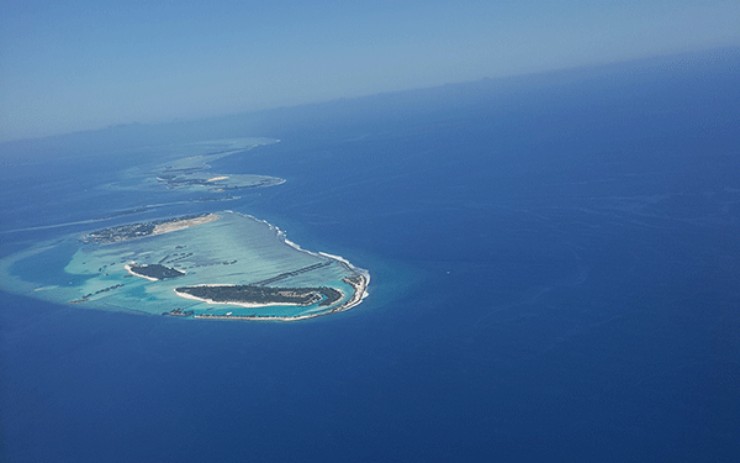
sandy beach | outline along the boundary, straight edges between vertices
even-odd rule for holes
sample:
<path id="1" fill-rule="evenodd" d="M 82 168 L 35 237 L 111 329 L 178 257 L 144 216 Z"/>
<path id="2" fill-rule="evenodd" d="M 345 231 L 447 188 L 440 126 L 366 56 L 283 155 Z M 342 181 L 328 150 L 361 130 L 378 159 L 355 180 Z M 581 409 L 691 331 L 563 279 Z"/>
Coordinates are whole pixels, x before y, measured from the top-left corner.
<path id="1" fill-rule="evenodd" d="M 188 219 L 166 222 L 167 223 L 157 224 L 152 232 L 152 235 L 157 235 L 176 231 L 186 229 L 190 227 L 215 221 L 221 218 L 216 214 L 211 213 L 206 215 Z"/>

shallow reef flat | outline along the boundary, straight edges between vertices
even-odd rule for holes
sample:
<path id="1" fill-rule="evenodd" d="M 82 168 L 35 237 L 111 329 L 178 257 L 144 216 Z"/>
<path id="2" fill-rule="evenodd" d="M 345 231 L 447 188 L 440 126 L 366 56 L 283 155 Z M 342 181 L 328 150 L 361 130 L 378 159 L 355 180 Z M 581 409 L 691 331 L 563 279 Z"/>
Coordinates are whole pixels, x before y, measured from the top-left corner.
<path id="1" fill-rule="evenodd" d="M 286 239 L 284 233 L 270 224 L 247 215 L 229 211 L 121 225 L 43 244 L 0 260 L 3 289 L 57 302 L 98 309 L 131 311 L 201 319 L 296 320 L 348 310 L 361 302 L 369 285 L 369 274 L 341 257 L 304 250 Z"/>

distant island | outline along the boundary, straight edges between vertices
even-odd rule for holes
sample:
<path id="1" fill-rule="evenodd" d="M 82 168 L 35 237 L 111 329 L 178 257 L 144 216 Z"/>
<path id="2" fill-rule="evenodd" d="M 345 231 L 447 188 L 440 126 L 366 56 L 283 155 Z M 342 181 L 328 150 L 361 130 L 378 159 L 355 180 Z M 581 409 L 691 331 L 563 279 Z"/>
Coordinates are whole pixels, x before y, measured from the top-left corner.
<path id="1" fill-rule="evenodd" d="M 178 191 L 190 193 L 203 192 L 214 195 L 214 199 L 219 201 L 228 199 L 222 195 L 227 192 L 232 193 L 244 190 L 276 186 L 284 183 L 285 179 L 266 175 L 254 174 L 213 172 L 210 163 L 231 155 L 244 155 L 255 148 L 280 142 L 279 140 L 262 138 L 258 139 L 250 138 L 248 139 L 234 139 L 184 145 L 180 146 L 181 152 L 195 153 L 153 163 L 134 166 L 124 171 L 117 181 L 106 184 L 106 188 L 113 190 L 156 191 Z M 153 160 L 160 159 L 154 156 Z"/>
<path id="2" fill-rule="evenodd" d="M 220 192 L 231 190 L 235 190 L 267 187 L 281 184 L 286 181 L 276 177 L 252 175 L 235 175 L 215 174 L 207 172 L 203 173 L 200 172 L 192 173 L 188 171 L 182 171 L 168 170 L 158 175 L 156 180 L 172 189 L 183 188 L 193 189 L 194 188 L 202 188 L 209 191 Z"/>

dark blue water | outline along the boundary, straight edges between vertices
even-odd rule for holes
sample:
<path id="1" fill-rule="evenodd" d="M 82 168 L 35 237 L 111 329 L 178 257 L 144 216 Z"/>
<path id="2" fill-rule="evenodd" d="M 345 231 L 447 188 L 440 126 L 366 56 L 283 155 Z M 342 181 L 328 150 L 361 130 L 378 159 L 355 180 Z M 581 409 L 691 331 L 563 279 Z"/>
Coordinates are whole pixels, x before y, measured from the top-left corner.
<path id="1" fill-rule="evenodd" d="M 740 88 L 740 53 L 724 52 L 502 81 L 486 82 L 189 124 L 90 135 L 89 147 L 76 138 L 27 147 L 53 165 L 56 152 L 74 153 L 57 167 L 73 177 L 91 172 L 90 162 L 102 164 L 102 174 L 113 175 L 114 168 L 70 148 L 130 145 L 137 139 L 262 135 L 281 138 L 281 143 L 217 162 L 217 169 L 282 176 L 287 184 L 254 192 L 223 206 L 254 214 L 288 230 L 289 237 L 305 247 L 343 255 L 372 272 L 371 298 L 348 313 L 292 324 L 214 323 L 81 310 L 3 294 L 0 309 L 2 458 L 10 462 L 381 461 L 736 461 L 740 451 L 740 283 Z M 38 211 L 53 219 L 103 216 L 110 208 L 152 203 L 152 197 L 117 198 L 102 192 L 85 207 L 67 211 L 65 204 L 81 204 L 86 182 L 62 181 L 46 171 L 34 189 L 26 182 L 4 183 L 3 230 L 41 222 Z M 3 177 L 36 179 L 35 168 L 17 161 Z M 2 236 L 5 253 L 30 235 L 6 232 Z M 51 237 L 56 231 L 38 231 L 31 238 Z"/>

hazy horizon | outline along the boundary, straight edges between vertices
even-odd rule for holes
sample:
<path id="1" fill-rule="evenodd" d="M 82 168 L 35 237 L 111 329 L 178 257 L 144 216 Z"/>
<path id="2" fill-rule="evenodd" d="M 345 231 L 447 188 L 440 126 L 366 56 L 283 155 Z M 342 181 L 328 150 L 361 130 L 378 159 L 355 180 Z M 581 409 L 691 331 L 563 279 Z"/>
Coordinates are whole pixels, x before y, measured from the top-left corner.
<path id="1" fill-rule="evenodd" d="M 209 5 L 192 2 L 175 5 L 130 5 L 125 9 L 113 4 L 83 1 L 67 6 L 37 2 L 18 4 L 4 1 L 6 13 L 0 21 L 0 104 L 5 109 L 0 116 L 0 142 L 35 138 L 134 123 L 159 123 L 203 118 L 479 80 L 614 63 L 740 45 L 740 5 L 729 1 L 674 2 L 668 7 L 654 1 L 597 7 L 578 0 L 554 6 L 534 1 L 502 5 L 474 2 L 454 7 L 442 2 L 375 3 L 372 7 L 326 1 L 308 6 L 286 1 L 264 5 L 233 3 Z"/>

